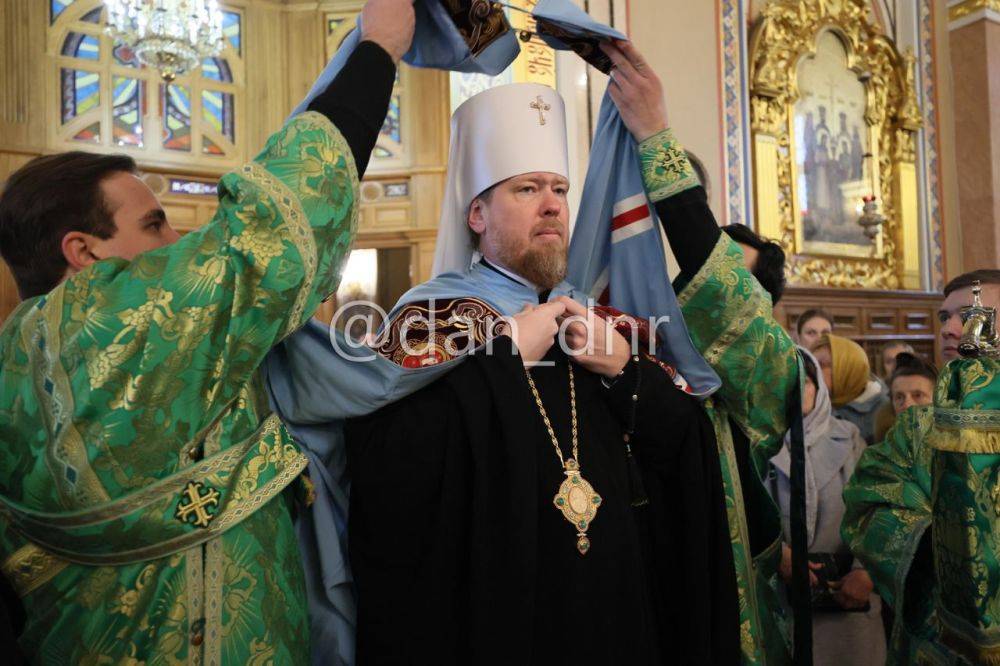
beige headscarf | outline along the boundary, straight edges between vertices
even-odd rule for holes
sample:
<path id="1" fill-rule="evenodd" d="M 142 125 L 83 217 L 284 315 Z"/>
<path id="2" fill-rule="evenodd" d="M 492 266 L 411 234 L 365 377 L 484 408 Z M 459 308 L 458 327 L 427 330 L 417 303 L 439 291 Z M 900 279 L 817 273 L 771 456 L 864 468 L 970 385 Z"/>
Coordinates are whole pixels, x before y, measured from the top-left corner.
<path id="1" fill-rule="evenodd" d="M 832 378 L 831 399 L 834 407 L 841 407 L 855 400 L 865 391 L 870 373 L 870 365 L 867 355 L 862 347 L 852 340 L 833 334 L 828 334 L 823 336 L 813 350 L 829 345 L 831 351 L 832 367 Z"/>

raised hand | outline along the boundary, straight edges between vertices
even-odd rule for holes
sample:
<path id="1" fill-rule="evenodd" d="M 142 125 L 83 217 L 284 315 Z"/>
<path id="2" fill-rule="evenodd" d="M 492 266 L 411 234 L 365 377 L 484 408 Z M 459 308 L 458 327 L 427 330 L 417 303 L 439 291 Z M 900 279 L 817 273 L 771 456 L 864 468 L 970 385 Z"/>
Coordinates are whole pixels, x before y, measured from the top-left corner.
<path id="1" fill-rule="evenodd" d="M 413 8 L 413 0 L 368 0 L 361 11 L 361 39 L 374 42 L 383 48 L 397 64 L 410 47 L 413 38 L 415 26 L 415 14 Z"/>
<path id="2" fill-rule="evenodd" d="M 668 127 L 666 108 L 662 84 L 659 78 L 648 63 L 631 42 L 623 41 L 608 42 L 601 43 L 602 50 L 612 59 L 613 67 L 610 73 L 609 94 L 617 106 L 624 122 L 636 141 L 640 142 Z"/>

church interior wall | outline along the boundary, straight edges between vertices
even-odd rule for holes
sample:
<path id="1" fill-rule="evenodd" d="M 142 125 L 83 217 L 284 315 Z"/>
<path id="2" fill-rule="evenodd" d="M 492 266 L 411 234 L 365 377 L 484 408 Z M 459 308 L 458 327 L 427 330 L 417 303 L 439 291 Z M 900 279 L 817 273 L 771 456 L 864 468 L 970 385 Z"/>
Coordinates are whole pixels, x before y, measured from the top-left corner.
<path id="1" fill-rule="evenodd" d="M 720 223 L 754 223 L 747 104 L 747 35 L 767 0 L 708 0 L 691 3 L 680 0 L 575 0 L 601 20 L 612 22 L 630 35 L 663 79 L 671 123 L 704 173 L 711 207 Z M 184 163 L 138 157 L 142 169 L 153 177 L 152 183 L 169 184 L 171 177 L 182 176 L 197 185 L 210 183 L 234 164 L 252 156 L 306 92 L 334 48 L 330 17 L 352 18 L 362 0 L 230 0 L 223 5 L 243 13 L 246 69 L 236 116 L 239 126 L 233 154 L 224 165 L 200 158 Z M 446 159 L 449 83 L 445 73 L 411 70 L 406 75 L 406 112 L 401 122 L 407 153 L 405 159 L 374 162 L 362 194 L 364 211 L 359 248 L 410 248 L 413 283 L 429 276 Z M 927 0 L 871 0 L 872 18 L 889 31 L 886 17 L 895 12 L 895 35 L 900 48 L 913 47 L 926 62 L 921 94 L 931 96 L 930 117 L 934 119 L 933 137 L 926 128 L 920 170 L 924 283 L 928 292 L 963 270 L 961 229 L 958 224 L 957 175 L 953 128 L 955 118 L 946 3 Z M 0 75 L 0 180 L 35 155 L 68 147 L 54 140 L 50 119 L 58 102 L 47 2 L 7 0 L 0 4 Z M 606 80 L 601 75 L 585 74 L 561 53 L 555 60 L 558 86 L 567 96 L 577 196 L 582 185 L 589 137 Z M 184 230 L 196 228 L 212 217 L 214 196 L 163 192 L 168 211 Z M 0 275 L 0 318 L 16 304 L 17 296 L 8 274 Z"/>

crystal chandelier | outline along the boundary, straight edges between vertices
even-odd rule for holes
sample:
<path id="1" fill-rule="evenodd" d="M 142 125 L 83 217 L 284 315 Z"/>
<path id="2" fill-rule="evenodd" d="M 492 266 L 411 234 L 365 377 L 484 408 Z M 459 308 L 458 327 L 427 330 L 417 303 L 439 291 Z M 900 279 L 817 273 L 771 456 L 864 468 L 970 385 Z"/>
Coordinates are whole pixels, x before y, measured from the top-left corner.
<path id="1" fill-rule="evenodd" d="M 165 82 L 170 83 L 178 76 L 196 69 L 204 58 L 218 55 L 223 48 L 222 15 L 216 0 L 105 0 L 108 10 L 107 33 L 130 47 L 142 63 L 158 71 Z"/>

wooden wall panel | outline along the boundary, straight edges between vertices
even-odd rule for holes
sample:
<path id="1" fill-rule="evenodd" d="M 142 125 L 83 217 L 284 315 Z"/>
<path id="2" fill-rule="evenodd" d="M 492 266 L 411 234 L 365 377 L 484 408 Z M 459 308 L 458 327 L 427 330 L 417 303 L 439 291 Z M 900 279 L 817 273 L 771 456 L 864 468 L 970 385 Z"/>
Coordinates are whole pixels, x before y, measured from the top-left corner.
<path id="1" fill-rule="evenodd" d="M 407 73 L 405 131 L 409 164 L 389 170 L 372 163 L 365 183 L 375 188 L 362 202 L 362 221 L 357 241 L 358 247 L 378 247 L 380 243 L 409 247 L 413 258 L 410 278 L 414 283 L 428 279 L 443 190 L 448 143 L 449 100 L 448 74 L 444 72 L 412 69 Z M 360 10 L 361 0 L 225 0 L 223 4 L 243 11 L 243 47 L 246 70 L 245 88 L 237 108 L 236 144 L 249 159 L 282 124 L 294 106 L 305 96 L 326 61 L 326 20 L 329 12 Z M 57 89 L 50 90 L 52 59 L 46 53 L 48 18 L 47 3 L 40 0 L 0 0 L 0 181 L 36 155 L 64 149 L 52 144 L 46 121 L 57 117 L 50 106 L 59 104 Z M 160 198 L 171 222 L 181 232 L 193 231 L 211 219 L 216 207 L 215 196 L 171 194 L 165 188 L 170 175 L 214 182 L 227 169 L 203 160 L 177 167 L 134 154 L 154 191 Z M 0 269 L 0 322 L 19 302 L 15 287 L 5 266 Z"/>
<path id="2" fill-rule="evenodd" d="M 876 372 L 882 372 L 880 354 L 886 342 L 893 340 L 905 340 L 927 359 L 941 366 L 940 345 L 940 325 L 937 318 L 937 311 L 943 299 L 941 294 L 929 292 L 895 291 L 872 291 L 790 287 L 775 309 L 776 319 L 794 336 L 799 316 L 808 309 L 822 308 L 834 317 L 834 333 L 853 339 L 864 347 Z"/>

